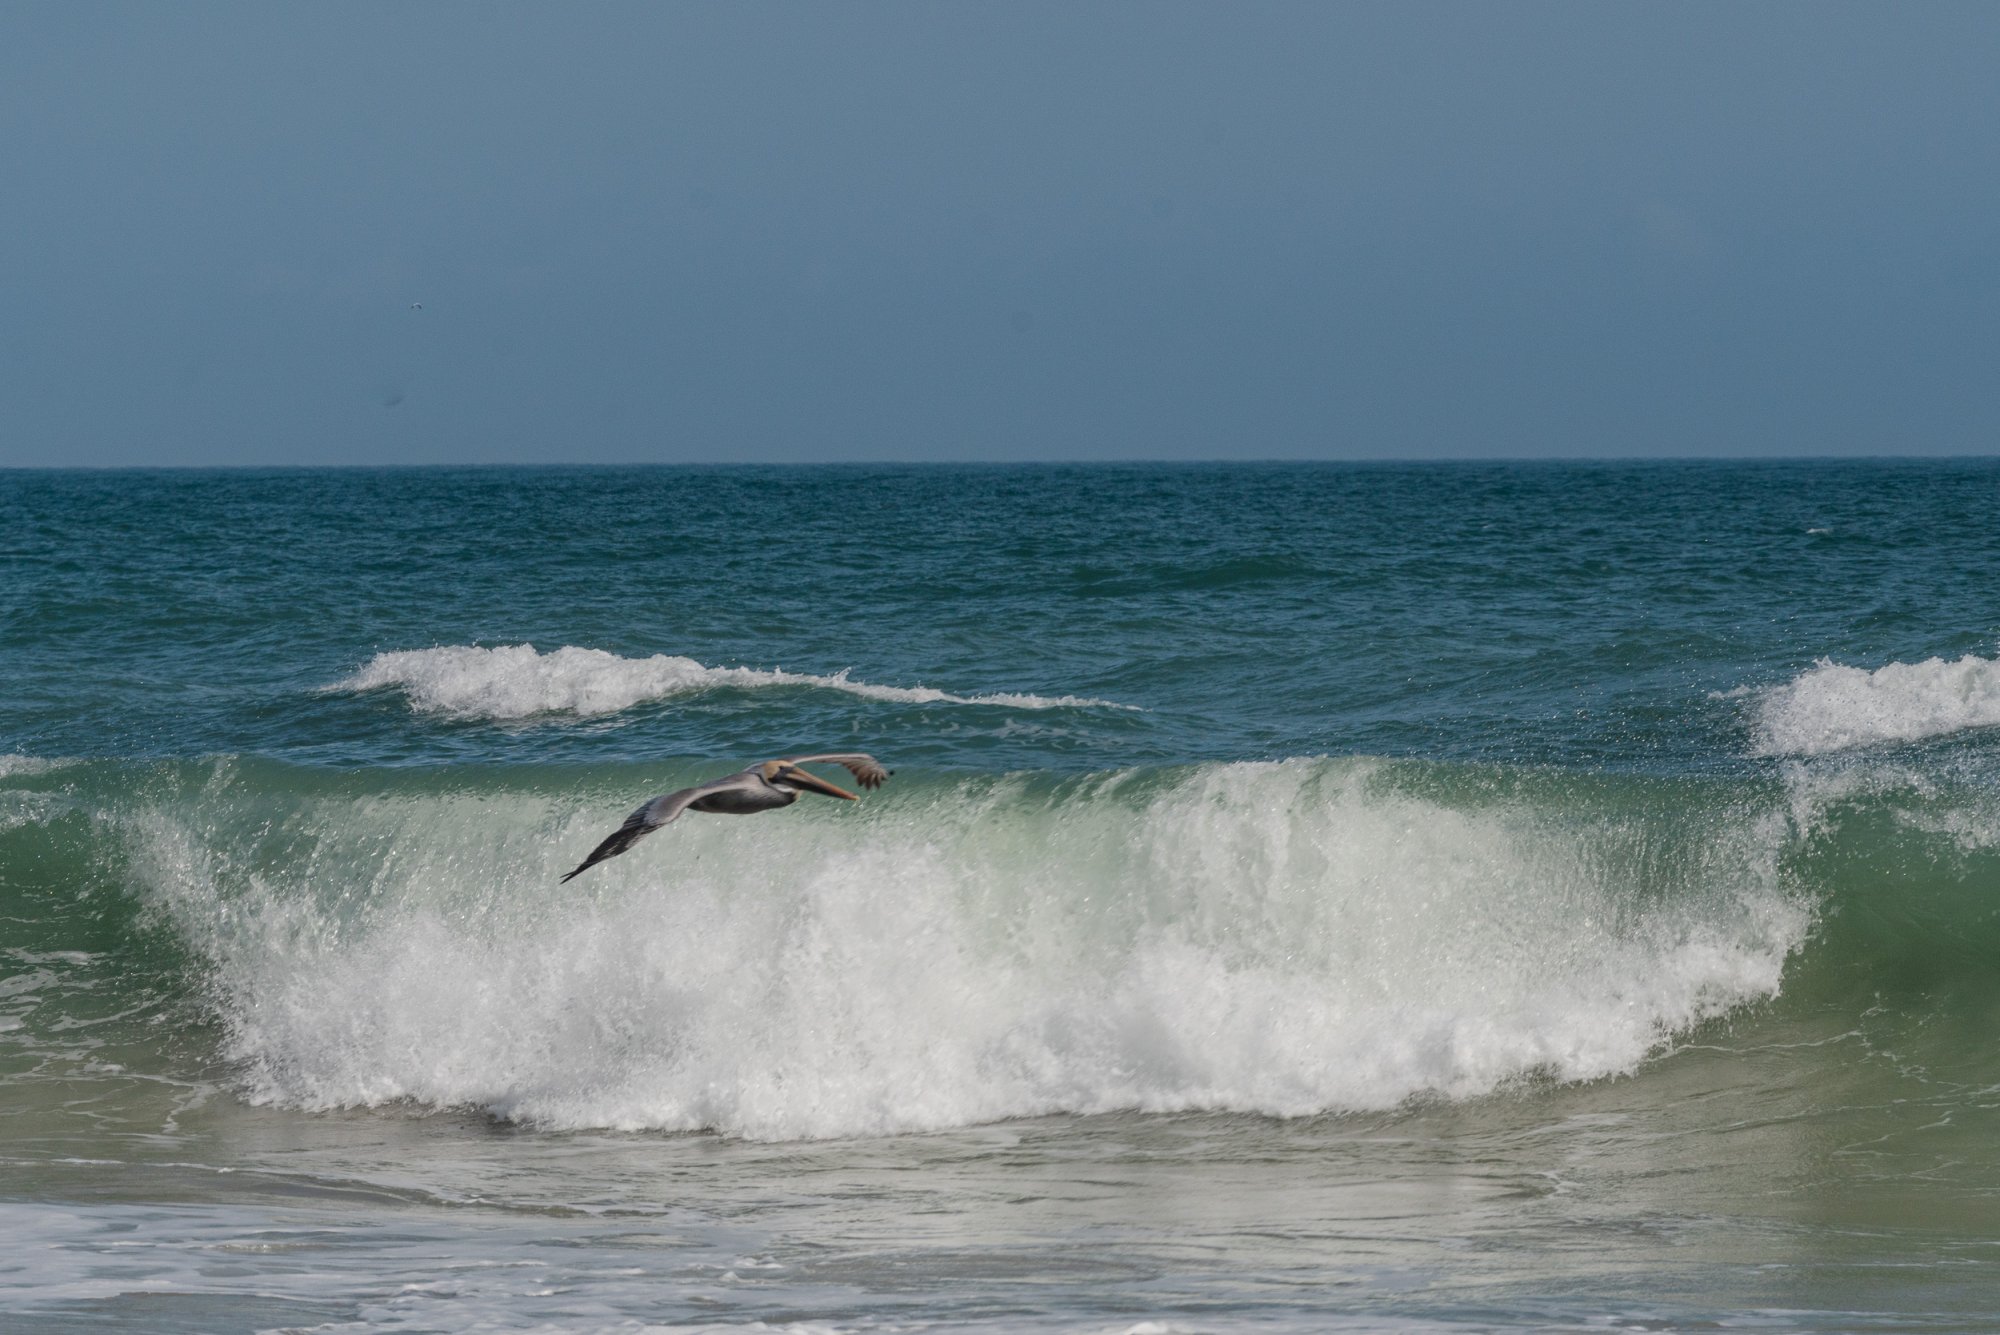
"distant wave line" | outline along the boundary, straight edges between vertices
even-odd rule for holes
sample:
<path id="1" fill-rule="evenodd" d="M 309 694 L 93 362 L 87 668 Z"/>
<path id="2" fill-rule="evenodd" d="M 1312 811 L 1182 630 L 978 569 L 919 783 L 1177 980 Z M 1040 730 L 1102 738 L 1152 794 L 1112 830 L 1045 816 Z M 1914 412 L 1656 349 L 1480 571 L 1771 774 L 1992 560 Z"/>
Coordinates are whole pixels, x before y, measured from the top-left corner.
<path id="1" fill-rule="evenodd" d="M 565 713 L 588 717 L 615 713 L 650 700 L 720 688 L 802 687 L 839 691 L 869 699 L 918 704 L 989 705 L 1020 709 L 1091 708 L 1137 710 L 1136 706 L 1096 698 L 1005 692 L 965 695 L 927 687 L 898 687 L 853 680 L 848 669 L 825 675 L 746 667 L 710 667 L 688 657 L 662 654 L 630 659 L 603 650 L 568 646 L 543 654 L 530 643 L 497 647 L 457 646 L 379 653 L 350 676 L 321 689 L 325 691 L 364 691 L 395 687 L 403 690 L 415 712 L 500 720 Z"/>

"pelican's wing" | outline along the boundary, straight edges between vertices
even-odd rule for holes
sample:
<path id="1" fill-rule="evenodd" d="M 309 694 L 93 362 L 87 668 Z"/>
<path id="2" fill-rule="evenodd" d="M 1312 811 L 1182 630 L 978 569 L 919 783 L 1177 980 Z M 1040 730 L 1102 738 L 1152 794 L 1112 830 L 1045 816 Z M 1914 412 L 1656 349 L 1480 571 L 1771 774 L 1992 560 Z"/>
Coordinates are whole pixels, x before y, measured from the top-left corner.
<path id="1" fill-rule="evenodd" d="M 566 882 L 597 863 L 624 852 L 644 836 L 675 820 L 696 800 L 721 790 L 754 782 L 754 776 L 747 774 L 734 775 L 653 798 L 632 813 L 620 827 L 600 843 L 580 865 L 559 879 Z"/>
<path id="2" fill-rule="evenodd" d="M 856 753 L 824 754 L 784 758 L 781 763 L 793 765 L 821 762 L 838 764 L 849 770 L 862 787 L 869 789 L 880 787 L 893 772 L 886 769 L 871 755 Z"/>

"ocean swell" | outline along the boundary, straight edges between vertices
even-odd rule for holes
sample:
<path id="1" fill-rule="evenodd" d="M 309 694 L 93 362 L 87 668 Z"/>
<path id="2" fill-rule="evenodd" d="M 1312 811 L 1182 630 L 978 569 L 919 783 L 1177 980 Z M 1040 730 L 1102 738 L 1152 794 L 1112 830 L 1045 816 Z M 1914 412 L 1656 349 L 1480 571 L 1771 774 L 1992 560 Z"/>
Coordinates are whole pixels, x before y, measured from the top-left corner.
<path id="1" fill-rule="evenodd" d="M 852 680 L 847 671 L 821 675 L 742 667 L 710 667 L 686 657 L 662 654 L 630 659 L 601 650 L 568 646 L 543 654 L 529 644 L 496 647 L 452 646 L 377 654 L 354 674 L 324 689 L 332 691 L 364 691 L 393 687 L 403 689 L 414 711 L 477 719 L 507 720 L 557 713 L 591 716 L 619 712 L 646 701 L 711 689 L 818 688 L 883 701 L 919 704 L 989 705 L 1020 709 L 1089 708 L 1132 709 L 1116 702 L 1066 695 L 1053 697 L 1011 692 L 963 695 L 926 687 L 887 686 Z"/>

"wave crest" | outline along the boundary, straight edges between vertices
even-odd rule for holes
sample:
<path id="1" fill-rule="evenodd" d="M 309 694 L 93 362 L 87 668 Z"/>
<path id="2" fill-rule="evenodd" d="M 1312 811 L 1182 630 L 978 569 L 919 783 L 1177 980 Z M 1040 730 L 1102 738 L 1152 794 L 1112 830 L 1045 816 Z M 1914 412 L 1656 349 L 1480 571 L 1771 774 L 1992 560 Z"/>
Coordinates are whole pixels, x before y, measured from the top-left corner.
<path id="1" fill-rule="evenodd" d="M 1754 753 L 1761 755 L 1812 755 L 1888 743 L 1909 742 L 1980 727 L 2000 726 L 2000 661 L 1969 655 L 1952 661 L 1934 657 L 1917 663 L 1893 662 L 1873 671 L 1822 660 L 1793 680 L 1759 694 L 1754 724 Z"/>
<path id="2" fill-rule="evenodd" d="M 353 675 L 323 689 L 334 691 L 362 691 L 393 687 L 403 689 L 414 711 L 474 719 L 510 720 L 554 713 L 594 716 L 619 712 L 645 701 L 718 688 L 757 689 L 775 687 L 827 689 L 885 702 L 990 705 L 1019 709 L 1090 708 L 1133 709 L 1115 702 L 1068 695 L 1053 697 L 1019 693 L 960 695 L 932 688 L 886 686 L 852 680 L 847 671 L 820 675 L 741 667 L 709 667 L 687 657 L 662 654 L 630 659 L 603 650 L 566 646 L 543 655 L 531 643 L 499 647 L 455 646 L 379 653 Z"/>

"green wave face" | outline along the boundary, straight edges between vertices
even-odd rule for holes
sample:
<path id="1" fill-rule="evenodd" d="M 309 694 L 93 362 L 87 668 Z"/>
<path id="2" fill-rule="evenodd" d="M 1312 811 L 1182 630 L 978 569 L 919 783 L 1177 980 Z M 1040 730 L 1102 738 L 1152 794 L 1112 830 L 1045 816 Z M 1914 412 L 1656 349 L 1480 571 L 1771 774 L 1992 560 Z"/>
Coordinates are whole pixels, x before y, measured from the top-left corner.
<path id="1" fill-rule="evenodd" d="M 1991 791 L 1856 765 L 1672 781 L 1361 759 L 1298 759 L 1070 776 L 909 774 L 855 805 L 815 799 L 751 820 L 692 815 L 565 887 L 555 881 L 644 797 L 705 776 L 691 765 L 333 772 L 227 759 L 152 765 L 88 762 L 0 780 L 5 947 L 16 966 L 3 1034 L 19 1063 L 61 1052 L 173 1077 L 219 1072 L 252 1100 L 309 1110 L 390 1103 L 475 1109 L 544 1126 L 694 1129 L 776 1138 L 871 1134 L 1058 1111 L 1217 1109 L 1304 1116 L 1655 1070 L 1657 1056 L 1712 1023 L 1787 1033 L 1899 1015 L 1926 1042 L 1961 1043 L 1992 1014 L 2000 861 Z"/>

